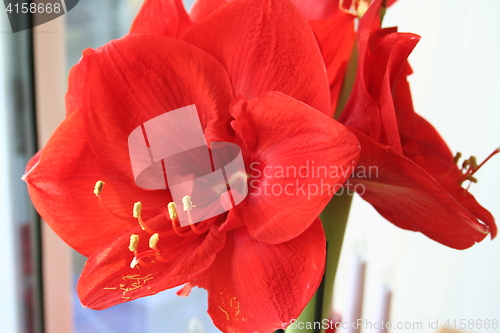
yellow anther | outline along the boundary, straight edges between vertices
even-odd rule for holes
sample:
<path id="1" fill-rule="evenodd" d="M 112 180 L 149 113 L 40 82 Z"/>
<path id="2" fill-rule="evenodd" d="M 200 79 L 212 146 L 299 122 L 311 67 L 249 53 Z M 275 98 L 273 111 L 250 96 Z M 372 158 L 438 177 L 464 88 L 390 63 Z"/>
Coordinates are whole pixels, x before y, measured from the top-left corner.
<path id="1" fill-rule="evenodd" d="M 358 5 L 357 12 L 359 18 L 361 18 L 364 16 L 368 9 L 370 5 L 371 0 L 361 0 Z"/>
<path id="2" fill-rule="evenodd" d="M 454 158 L 453 163 L 456 164 L 457 164 L 462 156 L 463 155 L 459 152 L 458 151 Z"/>
<path id="3" fill-rule="evenodd" d="M 473 183 L 477 183 L 478 181 L 476 178 L 471 175 L 468 175 L 466 179 L 472 182 Z"/>
<path id="4" fill-rule="evenodd" d="M 154 250 L 156 247 L 158 243 L 159 239 L 159 235 L 160 234 L 156 233 L 152 235 L 149 240 L 149 247 Z"/>
<path id="5" fill-rule="evenodd" d="M 470 162 L 471 169 L 474 170 L 478 168 L 477 160 L 475 156 L 471 156 L 469 160 Z"/>
<path id="6" fill-rule="evenodd" d="M 139 241 L 139 236 L 135 234 L 132 234 L 130 237 L 129 250 L 133 252 L 135 252 L 137 249 Z"/>
<path id="7" fill-rule="evenodd" d="M 135 218 L 139 218 L 141 216 L 142 208 L 142 203 L 139 201 L 134 204 L 133 211 L 133 217 Z"/>
<path id="8" fill-rule="evenodd" d="M 168 211 L 170 218 L 173 221 L 176 217 L 177 219 L 177 213 L 176 206 L 175 202 L 170 202 L 167 207 L 168 207 Z"/>
<path id="9" fill-rule="evenodd" d="M 190 196 L 187 195 L 182 198 L 183 208 L 183 210 L 187 212 L 192 210 L 193 207 L 197 207 L 192 203 Z"/>
<path id="10" fill-rule="evenodd" d="M 97 197 L 98 196 L 101 194 L 103 187 L 106 184 L 102 181 L 101 180 L 97 181 L 94 187 L 94 193 Z"/>
<path id="11" fill-rule="evenodd" d="M 466 169 L 470 164 L 470 161 L 469 160 L 465 160 L 462 164 L 462 169 Z"/>

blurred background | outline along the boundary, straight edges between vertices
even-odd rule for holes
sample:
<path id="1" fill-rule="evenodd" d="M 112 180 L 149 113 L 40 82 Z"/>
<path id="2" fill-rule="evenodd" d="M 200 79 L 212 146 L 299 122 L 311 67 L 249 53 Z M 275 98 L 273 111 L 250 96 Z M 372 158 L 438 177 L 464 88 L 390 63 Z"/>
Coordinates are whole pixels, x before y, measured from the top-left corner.
<path id="1" fill-rule="evenodd" d="M 64 16 L 28 31 L 12 34 L 5 11 L 0 12 L 0 213 L 0 246 L 3 252 L 0 279 L 0 320 L 2 331 L 16 333 L 70 333 L 187 332 L 190 321 L 194 332 L 217 332 L 206 313 L 206 292 L 195 288 L 189 297 L 181 298 L 169 291 L 101 311 L 82 308 L 75 294 L 75 285 L 85 259 L 68 248 L 42 224 L 33 209 L 21 178 L 27 161 L 46 141 L 64 115 L 63 97 L 69 68 L 77 62 L 85 48 L 95 48 L 126 33 L 134 16 L 141 4 L 142 0 L 84 0 Z M 397 332 L 435 332 L 427 327 L 429 320 L 443 324 L 448 320 L 500 320 L 500 242 L 487 240 L 466 251 L 448 249 L 420 234 L 401 230 L 386 221 L 368 204 L 356 196 L 352 208 L 335 286 L 334 309 L 345 316 L 352 298 L 351 288 L 357 265 L 365 264 L 363 318 L 378 320 L 383 290 L 391 296 L 390 322 L 422 322 L 423 329 L 404 329 Z M 384 26 L 399 26 L 399 31 L 418 33 L 422 39 L 409 59 L 415 72 L 411 77 L 415 109 L 438 129 L 454 152 L 460 151 L 466 158 L 473 154 L 481 161 L 500 145 L 500 30 L 500 3 L 496 0 L 399 0 L 385 15 Z M 495 157 L 476 174 L 480 182 L 471 186 L 470 192 L 499 219 L 500 215 L 500 157 Z M 496 332 L 491 328 L 478 328 L 464 330 L 467 332 Z M 193 1 L 185 1 L 189 9 Z"/>

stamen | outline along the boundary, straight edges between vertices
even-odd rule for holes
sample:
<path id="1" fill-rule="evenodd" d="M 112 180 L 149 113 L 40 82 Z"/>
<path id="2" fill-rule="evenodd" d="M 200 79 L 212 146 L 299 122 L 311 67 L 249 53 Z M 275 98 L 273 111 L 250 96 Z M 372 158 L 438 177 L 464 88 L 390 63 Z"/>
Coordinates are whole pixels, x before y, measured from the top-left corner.
<path id="1" fill-rule="evenodd" d="M 143 258 L 146 258 L 151 257 L 155 255 L 155 252 L 151 250 L 146 250 L 148 251 L 144 251 L 138 254 L 136 257 L 138 261 L 142 261 Z M 141 263 L 142 265 L 142 262 Z"/>
<path id="2" fill-rule="evenodd" d="M 97 181 L 94 187 L 94 194 L 98 197 L 99 197 L 105 184 L 103 181 L 99 180 L 100 181 Z"/>
<path id="3" fill-rule="evenodd" d="M 138 258 L 138 254 L 137 250 L 139 241 L 139 236 L 135 234 L 132 234 L 130 237 L 129 248 L 130 251 L 134 253 L 134 257 L 130 265 L 131 268 L 135 268 L 136 265 L 140 263 L 140 261 Z"/>
<path id="4" fill-rule="evenodd" d="M 156 233 L 150 237 L 149 242 L 149 247 L 153 250 L 155 251 L 155 255 L 157 260 L 161 262 L 168 262 L 161 254 L 157 246 L 159 239 L 159 235 L 160 234 Z"/>
<path id="5" fill-rule="evenodd" d="M 472 170 L 474 170 L 478 168 L 477 160 L 475 156 L 471 156 L 469 160 L 470 166 Z"/>
<path id="6" fill-rule="evenodd" d="M 463 155 L 459 152 L 457 152 L 454 158 L 453 163 L 456 164 L 457 164 L 462 156 Z"/>
<path id="7" fill-rule="evenodd" d="M 149 247 L 153 250 L 155 250 L 159 240 L 159 235 L 160 234 L 156 233 L 152 235 L 149 240 Z"/>
<path id="8" fill-rule="evenodd" d="M 117 214 L 113 212 L 105 206 L 101 195 L 105 184 L 103 181 L 99 180 L 95 184 L 93 193 L 97 196 L 100 204 L 103 209 L 110 214 L 116 218 L 121 220 L 130 221 L 129 217 L 122 216 Z"/>
<path id="9" fill-rule="evenodd" d="M 167 205 L 168 209 L 168 212 L 172 225 L 173 230 L 178 236 L 182 237 L 186 237 L 190 236 L 190 232 L 186 232 L 184 233 L 180 231 L 180 227 L 178 227 L 176 222 L 175 222 L 178 215 L 177 214 L 176 206 L 175 202 L 171 202 Z"/>
<path id="10" fill-rule="evenodd" d="M 137 252 L 137 249 L 139 241 L 139 236 L 135 234 L 132 234 L 130 237 L 129 250 L 133 252 Z"/>
<path id="11" fill-rule="evenodd" d="M 131 268 L 135 268 L 139 264 L 145 266 L 149 266 L 150 264 L 141 259 L 154 256 L 160 261 L 164 261 L 160 254 L 158 249 L 156 249 L 156 243 L 155 246 L 155 251 L 147 250 L 149 251 L 144 251 L 139 254 L 137 250 L 139 241 L 139 236 L 135 234 L 131 234 L 130 239 L 129 250 L 134 252 L 134 257 L 130 265 Z M 158 238 L 159 240 L 158 234 L 155 234 Z M 151 247 L 151 239 L 154 237 L 151 237 L 150 242 Z"/>
<path id="12" fill-rule="evenodd" d="M 203 234 L 211 227 L 207 224 L 204 228 L 199 229 L 196 227 L 194 223 L 190 223 L 189 225 L 192 231 L 197 234 Z"/>
<path id="13" fill-rule="evenodd" d="M 139 201 L 134 204 L 133 211 L 133 217 L 135 218 L 139 218 L 141 216 L 142 208 L 142 203 Z"/>
<path id="14" fill-rule="evenodd" d="M 467 175 L 466 181 L 467 180 L 468 180 L 472 182 L 472 183 L 476 183 L 479 181 L 474 177 L 472 175 L 473 174 Z"/>
<path id="15" fill-rule="evenodd" d="M 183 237 L 188 237 L 192 234 L 189 232 L 184 232 L 186 233 L 181 232 L 180 227 L 178 227 L 176 221 L 175 223 L 175 219 L 172 219 L 172 226 L 173 230 L 178 236 Z"/>
<path id="16" fill-rule="evenodd" d="M 176 206 L 175 202 L 170 202 L 167 207 L 168 207 L 168 211 L 170 218 L 173 221 L 176 217 L 177 219 L 177 213 Z"/>
<path id="17" fill-rule="evenodd" d="M 490 159 L 495 155 L 499 153 L 500 153 L 500 148 L 498 148 L 492 152 L 481 164 L 479 164 L 471 174 L 472 175 L 476 172 Z"/>
<path id="18" fill-rule="evenodd" d="M 462 165 L 463 178 L 462 179 L 460 183 L 462 183 L 467 180 L 468 180 L 472 183 L 477 183 L 478 181 L 473 175 L 491 158 L 495 155 L 499 153 L 500 153 L 500 148 L 498 148 L 490 154 L 482 163 L 478 165 L 477 160 L 475 156 L 471 156 L 469 159 L 464 161 Z M 470 186 L 470 183 L 469 185 L 466 190 L 468 190 Z"/>
<path id="19" fill-rule="evenodd" d="M 361 18 L 364 16 L 368 9 L 370 5 L 370 0 L 361 0 L 358 5 L 357 11 L 357 15 L 360 19 Z"/>
<path id="20" fill-rule="evenodd" d="M 142 212 L 142 203 L 139 201 L 134 204 L 133 211 L 133 217 L 137 219 L 141 229 L 151 234 L 155 234 L 156 232 L 148 226 L 147 225 L 144 221 L 141 216 Z"/>
<path id="21" fill-rule="evenodd" d="M 138 219 L 138 221 L 142 229 L 150 234 L 152 234 L 156 233 L 155 231 L 148 226 L 147 225 L 142 218 L 142 217 L 139 216 Z"/>
<path id="22" fill-rule="evenodd" d="M 210 226 L 206 226 L 201 228 L 196 227 L 192 221 L 191 212 L 192 208 L 197 206 L 192 204 L 191 198 L 188 194 L 182 198 L 183 210 L 187 212 L 188 220 L 191 231 L 197 234 L 204 234 L 208 230 Z M 179 229 L 182 227 L 177 226 L 176 220 L 177 216 L 176 204 L 174 202 L 170 202 L 167 206 L 170 219 L 172 222 L 173 231 L 180 237 L 187 237 L 191 235 L 189 232 L 183 232 Z"/>

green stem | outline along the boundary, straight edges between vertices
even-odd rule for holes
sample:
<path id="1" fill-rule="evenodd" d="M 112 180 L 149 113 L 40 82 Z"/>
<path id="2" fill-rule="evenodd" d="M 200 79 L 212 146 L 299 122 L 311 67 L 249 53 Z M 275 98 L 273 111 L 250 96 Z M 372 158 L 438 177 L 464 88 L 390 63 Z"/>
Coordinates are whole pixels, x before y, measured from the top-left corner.
<path id="1" fill-rule="evenodd" d="M 346 188 L 343 188 L 343 193 L 339 195 L 335 195 L 320 216 L 324 228 L 327 241 L 327 256 L 326 269 L 324 279 L 324 289 L 322 313 L 322 318 L 328 319 L 332 312 L 332 304 L 334 284 L 339 261 L 346 228 L 353 196 L 352 194 L 348 194 Z"/>
<path id="2" fill-rule="evenodd" d="M 341 114 L 345 107 L 351 95 L 352 90 L 354 86 L 356 75 L 358 63 L 358 51 L 357 38 L 353 45 L 351 53 L 347 66 L 347 68 L 339 98 L 333 118 L 337 120 L 340 118 Z"/>
<path id="3" fill-rule="evenodd" d="M 341 251 L 344 236 L 352 200 L 352 195 L 346 193 L 346 188 L 343 193 L 339 195 L 335 195 L 324 210 L 320 216 L 323 224 L 327 241 L 327 250 L 326 267 L 324 277 L 323 293 L 321 296 L 315 295 L 310 301 L 302 313 L 297 320 L 297 323 L 313 323 L 318 318 L 315 318 L 318 311 L 321 311 L 321 319 L 329 319 L 331 312 L 331 307 L 334 282 Z M 315 330 L 311 329 L 290 328 L 286 329 L 286 333 L 315 333 Z M 318 296 L 323 298 L 322 309 L 318 309 L 316 300 Z"/>

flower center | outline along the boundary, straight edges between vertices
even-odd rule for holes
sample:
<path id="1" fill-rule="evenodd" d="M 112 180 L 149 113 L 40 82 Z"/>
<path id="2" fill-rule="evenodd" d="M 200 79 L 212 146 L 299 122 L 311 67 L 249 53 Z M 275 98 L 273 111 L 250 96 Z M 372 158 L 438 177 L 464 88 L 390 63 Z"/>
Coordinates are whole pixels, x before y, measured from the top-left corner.
<path id="1" fill-rule="evenodd" d="M 167 206 L 167 214 L 166 218 L 171 221 L 171 229 L 167 226 L 167 231 L 159 232 L 156 231 L 146 223 L 142 217 L 142 203 L 139 201 L 134 204 L 132 211 L 132 217 L 136 219 L 142 230 L 149 234 L 149 250 L 139 252 L 138 249 L 140 238 L 137 234 L 130 235 L 129 250 L 135 254 L 130 265 L 132 269 L 138 265 L 147 266 L 156 261 L 165 262 L 171 261 L 163 256 L 158 246 L 161 234 L 165 235 L 171 232 L 175 233 L 178 237 L 187 237 L 205 234 L 215 222 L 216 220 L 212 218 L 200 222 L 195 225 L 191 216 L 191 211 L 195 206 L 192 201 L 190 195 L 185 195 L 182 200 L 183 210 L 187 213 L 189 224 L 186 226 L 181 226 L 178 217 L 176 203 L 170 202 Z M 99 179 L 94 186 L 94 193 L 97 197 L 102 208 L 107 212 L 116 218 L 123 220 L 130 221 L 131 217 L 122 216 L 110 210 L 104 203 L 102 196 L 103 190 L 105 183 Z"/>
<path id="2" fill-rule="evenodd" d="M 346 1 L 344 0 L 340 0 L 339 3 L 339 9 L 344 12 L 350 14 L 359 18 L 362 18 L 368 9 L 372 1 L 373 0 L 355 0 L 350 2 L 350 7 L 346 7 Z"/>
<path id="3" fill-rule="evenodd" d="M 479 181 L 474 176 L 475 173 L 490 159 L 495 155 L 500 152 L 500 148 L 495 149 L 484 161 L 478 164 L 475 156 L 470 156 L 470 158 L 463 161 L 460 171 L 461 175 L 459 179 L 459 183 L 462 184 L 466 181 L 470 181 L 469 186 L 468 184 L 467 191 L 472 183 L 476 183 Z M 462 155 L 459 151 L 454 158 L 454 163 L 458 165 L 459 162 Z"/>

